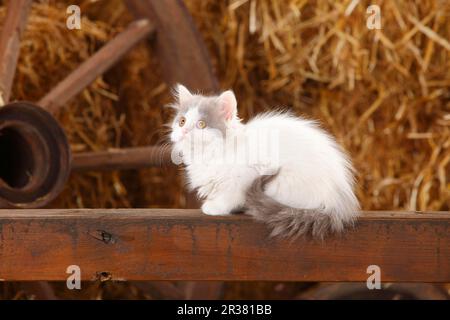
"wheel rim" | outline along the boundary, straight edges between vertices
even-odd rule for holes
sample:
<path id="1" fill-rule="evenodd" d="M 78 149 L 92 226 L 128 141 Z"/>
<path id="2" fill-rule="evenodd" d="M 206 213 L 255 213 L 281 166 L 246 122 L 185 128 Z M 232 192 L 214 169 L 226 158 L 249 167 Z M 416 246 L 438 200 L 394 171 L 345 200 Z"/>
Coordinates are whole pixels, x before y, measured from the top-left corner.
<path id="1" fill-rule="evenodd" d="M 70 172 L 71 162 L 71 156 L 70 147 L 64 131 L 53 117 L 43 109 L 27 102 L 16 102 L 0 108 L 0 152 L 2 156 L 0 174 L 0 205 L 7 207 L 34 208 L 44 206 L 55 198 L 62 190 Z"/>

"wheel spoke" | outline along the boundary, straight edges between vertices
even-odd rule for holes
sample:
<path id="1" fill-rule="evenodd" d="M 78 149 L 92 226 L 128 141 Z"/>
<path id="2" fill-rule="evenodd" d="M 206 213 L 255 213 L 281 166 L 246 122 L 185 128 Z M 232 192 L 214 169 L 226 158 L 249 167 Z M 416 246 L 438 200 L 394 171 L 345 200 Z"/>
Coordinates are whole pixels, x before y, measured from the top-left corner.
<path id="1" fill-rule="evenodd" d="M 7 9 L 6 17 L 3 24 L 0 41 L 0 106 L 8 103 L 10 96 L 12 84 L 17 64 L 19 53 L 21 36 L 25 28 L 28 15 L 32 0 L 10 0 Z"/>
<path id="2" fill-rule="evenodd" d="M 145 147 L 140 147 L 119 149 L 115 149 L 107 151 L 94 152 L 78 153 L 73 154 L 73 160 L 72 169 L 75 171 L 100 171 L 117 170 L 134 169 L 158 166 L 166 166 L 171 164 L 170 157 L 170 149 L 158 146 L 149 146 Z"/>
<path id="3" fill-rule="evenodd" d="M 169 86 L 179 82 L 194 90 L 209 91 L 215 91 L 219 89 L 218 81 L 214 74 L 209 55 L 200 35 L 194 24 L 190 15 L 182 0 L 166 0 L 162 1 L 144 0 L 126 0 L 125 2 L 132 13 L 138 18 L 147 18 L 155 22 L 155 26 L 158 31 L 158 36 L 155 40 L 154 46 L 156 55 L 161 63 L 164 77 Z"/>
<path id="4" fill-rule="evenodd" d="M 54 113 L 69 100 L 81 91 L 112 66 L 140 41 L 145 38 L 150 36 L 155 29 L 148 19 L 141 19 L 130 24 L 130 26 L 110 41 L 63 80 L 50 92 L 38 102 L 39 105 L 50 112 Z"/>

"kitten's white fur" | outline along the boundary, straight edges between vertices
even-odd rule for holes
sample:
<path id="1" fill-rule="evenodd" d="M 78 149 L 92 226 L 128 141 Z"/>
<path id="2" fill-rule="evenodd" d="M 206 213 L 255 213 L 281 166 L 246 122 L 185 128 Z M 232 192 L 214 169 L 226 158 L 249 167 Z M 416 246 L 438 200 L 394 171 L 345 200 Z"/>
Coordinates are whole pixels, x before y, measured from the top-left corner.
<path id="1" fill-rule="evenodd" d="M 218 97 L 207 97 L 192 94 L 180 84 L 177 88 L 177 103 L 174 105 L 186 119 L 186 124 L 181 128 L 176 117 L 172 127 L 171 139 L 174 144 L 174 150 L 187 154 L 192 146 L 189 137 L 192 133 L 201 131 L 203 148 L 197 148 L 198 152 L 202 152 L 202 162 L 198 163 L 189 158 L 183 158 L 186 168 L 189 186 L 197 191 L 199 196 L 205 199 L 201 209 L 207 215 L 225 215 L 244 207 L 246 203 L 246 192 L 255 180 L 261 176 L 261 171 L 256 164 L 231 164 L 213 164 L 215 155 L 212 151 L 223 138 L 216 129 L 207 127 L 202 130 L 194 125 L 205 118 L 204 108 L 214 108 L 223 116 L 227 134 L 243 138 L 235 141 L 244 141 L 250 131 L 259 130 L 277 130 L 279 137 L 279 144 L 277 168 L 270 168 L 279 172 L 274 179 L 268 183 L 264 191 L 265 195 L 278 203 L 291 208 L 318 210 L 331 218 L 332 229 L 339 232 L 344 225 L 352 221 L 359 211 L 359 205 L 353 191 L 354 180 L 350 161 L 331 136 L 323 130 L 314 122 L 297 117 L 285 112 L 268 112 L 255 117 L 243 125 L 237 115 L 237 104 L 233 92 L 227 91 Z M 236 151 L 236 147 L 225 148 L 227 155 Z"/>

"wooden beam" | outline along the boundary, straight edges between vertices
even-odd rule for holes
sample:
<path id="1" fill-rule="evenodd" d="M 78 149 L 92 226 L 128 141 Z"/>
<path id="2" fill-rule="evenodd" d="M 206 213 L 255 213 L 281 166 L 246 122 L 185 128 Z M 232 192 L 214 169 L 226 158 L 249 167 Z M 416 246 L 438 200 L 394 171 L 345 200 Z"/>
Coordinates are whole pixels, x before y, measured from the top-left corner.
<path id="1" fill-rule="evenodd" d="M 167 166 L 172 164 L 170 152 L 171 152 L 170 147 L 165 148 L 160 146 L 147 146 L 143 147 L 113 149 L 105 151 L 93 152 L 74 153 L 73 156 L 72 169 L 75 171 L 104 171 L 117 170 L 136 169 L 160 166 Z"/>
<path id="2" fill-rule="evenodd" d="M 153 24 L 146 19 L 142 19 L 132 22 L 126 29 L 111 40 L 92 56 L 84 62 L 63 80 L 45 96 L 38 102 L 40 106 L 52 113 L 57 112 L 59 108 L 93 82 L 95 79 L 106 71 L 116 63 L 130 50 L 138 43 L 145 38 L 150 36 L 155 30 Z"/>
<path id="3" fill-rule="evenodd" d="M 0 210 L 0 280 L 63 280 L 67 279 L 66 268 L 70 265 L 79 265 L 82 279 L 91 280 L 96 278 L 120 280 L 265 280 L 288 281 L 366 281 L 369 276 L 366 272 L 369 265 L 378 265 L 381 269 L 381 280 L 385 282 L 450 282 L 450 212 L 413 213 L 405 212 L 364 212 L 354 228 L 339 237 L 331 237 L 322 242 L 300 240 L 292 242 L 267 238 L 269 233 L 266 227 L 246 216 L 238 215 L 223 217 L 202 215 L 196 210 L 152 209 L 115 209 L 51 210 L 42 209 L 38 210 Z"/>
<path id="4" fill-rule="evenodd" d="M 10 0 L 7 5 L 7 10 L 6 17 L 3 22 L 1 35 L 0 38 L 0 106 L 8 103 L 10 96 L 13 81 L 16 69 L 20 48 L 20 42 L 21 36 L 25 29 L 28 15 L 31 6 L 32 0 Z"/>

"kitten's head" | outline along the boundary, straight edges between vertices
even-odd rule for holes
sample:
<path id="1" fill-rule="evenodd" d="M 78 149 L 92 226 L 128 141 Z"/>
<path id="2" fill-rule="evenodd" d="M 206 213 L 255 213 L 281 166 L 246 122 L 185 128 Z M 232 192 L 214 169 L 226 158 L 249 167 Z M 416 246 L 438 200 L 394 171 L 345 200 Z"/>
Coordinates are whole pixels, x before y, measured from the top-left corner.
<path id="1" fill-rule="evenodd" d="M 226 91 L 217 96 L 205 96 L 197 94 L 192 94 L 187 88 L 180 84 L 175 87 L 175 95 L 176 101 L 172 106 L 177 110 L 172 125 L 172 130 L 170 138 L 173 143 L 180 143 L 194 136 L 201 137 L 204 144 L 224 137 L 227 128 L 234 123 L 239 122 L 237 115 L 237 102 L 233 91 Z"/>

